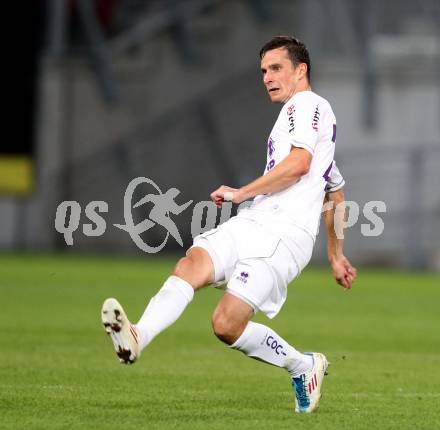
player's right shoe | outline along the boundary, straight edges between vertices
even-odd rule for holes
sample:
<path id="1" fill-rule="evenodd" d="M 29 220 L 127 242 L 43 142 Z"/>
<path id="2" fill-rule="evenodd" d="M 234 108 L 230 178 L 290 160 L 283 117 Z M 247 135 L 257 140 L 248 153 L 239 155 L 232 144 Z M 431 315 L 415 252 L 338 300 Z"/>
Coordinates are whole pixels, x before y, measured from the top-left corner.
<path id="1" fill-rule="evenodd" d="M 109 298 L 104 301 L 101 312 L 102 323 L 106 332 L 110 336 L 117 354 L 121 363 L 128 364 L 132 364 L 140 357 L 139 336 L 136 327 L 131 324 L 126 315 L 120 303 L 115 298 Z"/>
<path id="2" fill-rule="evenodd" d="M 324 377 L 327 373 L 327 369 L 329 364 L 324 354 L 320 353 L 305 353 L 312 356 L 313 360 L 313 366 L 311 371 L 296 377 L 292 378 L 292 386 L 295 396 L 295 412 L 300 413 L 311 413 L 317 408 L 321 397 L 321 389 Z"/>

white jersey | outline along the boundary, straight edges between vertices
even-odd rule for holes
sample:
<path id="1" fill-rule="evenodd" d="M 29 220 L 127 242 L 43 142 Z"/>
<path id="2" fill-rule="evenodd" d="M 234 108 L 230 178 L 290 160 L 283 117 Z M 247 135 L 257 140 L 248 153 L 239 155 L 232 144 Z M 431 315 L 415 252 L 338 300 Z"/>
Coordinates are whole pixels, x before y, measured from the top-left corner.
<path id="1" fill-rule="evenodd" d="M 289 224 L 294 224 L 307 232 L 314 238 L 317 234 L 325 192 L 335 191 L 344 185 L 344 181 L 334 162 L 334 157 L 336 137 L 336 119 L 329 103 L 323 98 L 311 91 L 304 91 L 296 94 L 284 105 L 270 134 L 267 146 L 267 162 L 264 175 L 288 156 L 293 146 L 303 148 L 310 152 L 313 156 L 309 172 L 288 188 L 279 192 L 256 196 L 249 210 L 242 210 L 238 216 L 258 220 L 275 221 L 273 230 L 285 236 L 289 233 L 288 228 Z"/>

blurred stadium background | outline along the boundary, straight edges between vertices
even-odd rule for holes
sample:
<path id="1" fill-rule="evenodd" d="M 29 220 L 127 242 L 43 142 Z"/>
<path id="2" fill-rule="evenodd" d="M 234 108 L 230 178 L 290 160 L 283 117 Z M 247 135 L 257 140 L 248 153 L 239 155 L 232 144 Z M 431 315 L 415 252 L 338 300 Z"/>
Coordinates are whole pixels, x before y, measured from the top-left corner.
<path id="1" fill-rule="evenodd" d="M 128 182 L 141 175 L 152 179 L 165 191 L 172 186 L 181 190 L 178 202 L 207 200 L 210 192 L 221 183 L 240 185 L 260 174 L 265 158 L 265 142 L 280 108 L 270 104 L 261 83 L 258 52 L 263 43 L 275 34 L 293 34 L 306 42 L 312 57 L 312 88 L 331 102 L 339 122 L 336 159 L 346 179 L 346 197 L 362 206 L 369 200 L 386 202 L 387 212 L 380 215 L 386 224 L 383 236 L 363 238 L 360 225 L 368 222 L 364 217 L 347 233 L 347 253 L 356 264 L 382 264 L 414 269 L 440 270 L 440 194 L 438 182 L 440 166 L 440 5 L 439 0 L 363 0 L 233 0 L 65 0 L 32 1 L 27 3 L 27 37 L 18 42 L 26 64 L 13 92 L 10 123 L 5 125 L 16 139 L 4 139 L 0 151 L 0 248 L 6 250 L 64 250 L 68 248 L 54 226 L 56 208 L 62 200 L 77 200 L 84 207 L 91 199 L 108 201 L 107 230 L 101 238 L 85 237 L 79 229 L 74 235 L 73 250 L 123 254 L 142 254 L 126 233 L 111 226 L 123 222 L 123 195 Z M 191 244 L 191 209 L 174 218 L 187 246 Z M 162 242 L 164 231 L 157 227 L 147 232 L 149 242 Z M 325 261 L 325 242 L 320 240 L 313 261 Z M 181 249 L 174 239 L 168 240 L 168 250 Z"/>

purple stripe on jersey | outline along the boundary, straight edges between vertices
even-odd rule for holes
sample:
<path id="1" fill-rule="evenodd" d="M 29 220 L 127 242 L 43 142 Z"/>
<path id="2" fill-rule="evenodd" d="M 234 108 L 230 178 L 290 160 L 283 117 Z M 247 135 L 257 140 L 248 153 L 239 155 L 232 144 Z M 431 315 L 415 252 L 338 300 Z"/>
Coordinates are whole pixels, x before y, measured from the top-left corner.
<path id="1" fill-rule="evenodd" d="M 335 144 L 336 140 L 336 124 L 333 124 L 333 133 L 331 141 L 332 139 L 332 143 L 333 141 Z"/>
<path id="2" fill-rule="evenodd" d="M 329 175 L 333 165 L 333 161 L 332 161 L 327 169 L 324 174 L 323 177 L 326 181 L 327 183 L 330 179 L 330 176 Z"/>

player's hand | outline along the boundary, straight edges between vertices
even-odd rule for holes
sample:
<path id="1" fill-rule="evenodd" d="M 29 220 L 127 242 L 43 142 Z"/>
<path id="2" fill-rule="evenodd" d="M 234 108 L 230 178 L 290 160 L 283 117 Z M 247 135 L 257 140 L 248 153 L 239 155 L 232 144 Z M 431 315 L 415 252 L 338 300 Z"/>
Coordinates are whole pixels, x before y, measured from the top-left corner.
<path id="1" fill-rule="evenodd" d="M 334 277 L 337 283 L 347 290 L 351 289 L 352 285 L 356 278 L 357 274 L 357 270 L 344 255 L 342 255 L 331 260 L 331 265 L 333 272 Z"/>
<path id="2" fill-rule="evenodd" d="M 220 208 L 225 201 L 231 201 L 234 203 L 238 204 L 245 200 L 240 189 L 233 188 L 223 185 L 218 188 L 218 189 L 211 193 L 210 197 L 217 207 Z"/>

